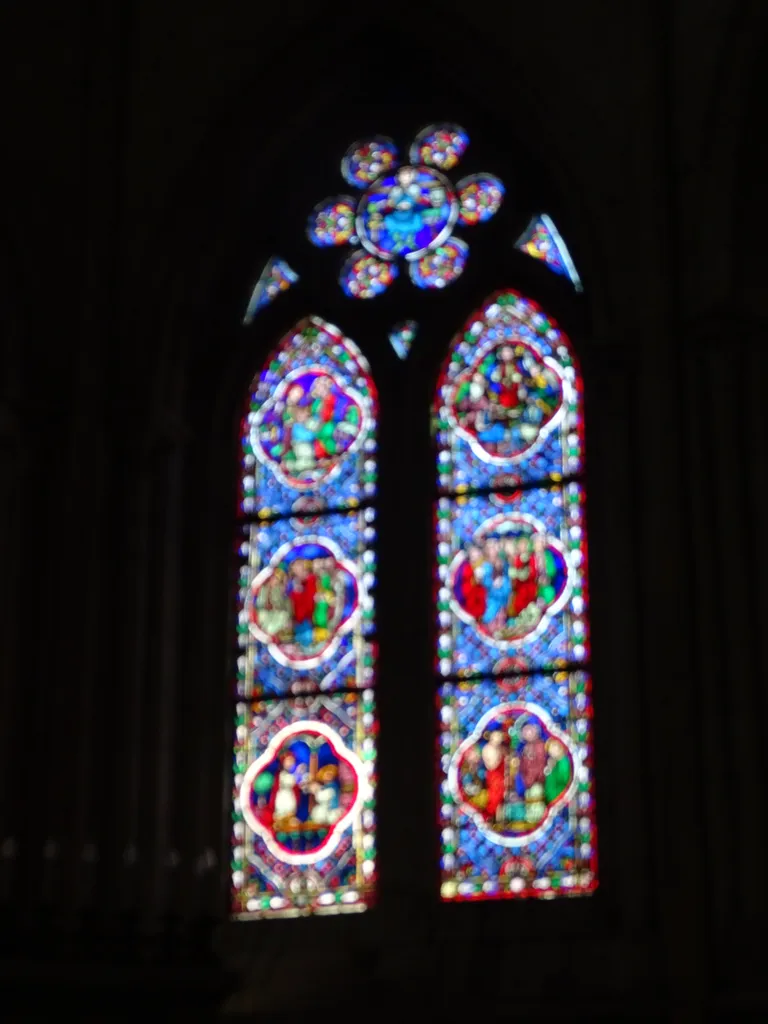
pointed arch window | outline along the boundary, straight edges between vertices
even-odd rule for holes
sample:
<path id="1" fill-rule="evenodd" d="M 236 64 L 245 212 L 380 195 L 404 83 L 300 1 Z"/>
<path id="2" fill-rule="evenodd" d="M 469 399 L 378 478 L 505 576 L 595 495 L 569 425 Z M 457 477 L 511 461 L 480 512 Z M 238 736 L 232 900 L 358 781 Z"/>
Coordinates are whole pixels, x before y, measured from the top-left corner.
<path id="1" fill-rule="evenodd" d="M 300 322 L 276 348 L 252 386 L 242 428 L 241 522 L 238 632 L 239 639 L 234 780 L 233 877 L 235 913 L 263 917 L 365 909 L 373 900 L 375 881 L 375 770 L 374 631 L 376 451 L 377 395 L 369 367 L 357 346 L 334 326 L 314 316 Z"/>
<path id="2" fill-rule="evenodd" d="M 433 420 L 438 456 L 438 496 L 436 509 L 437 629 L 436 665 L 440 683 L 442 897 L 451 900 L 582 893 L 596 887 L 596 862 L 591 762 L 586 556 L 584 519 L 582 382 L 569 339 L 536 303 L 509 289 L 486 302 L 454 340 L 436 393 Z"/>
<path id="3" fill-rule="evenodd" d="M 468 133 L 453 123 L 425 127 L 403 151 L 386 135 L 352 144 L 340 163 L 348 191 L 309 205 L 303 246 L 317 258 L 311 267 L 295 244 L 267 261 L 247 305 L 245 324 L 321 280 L 312 302 L 325 314 L 305 316 L 283 337 L 252 384 L 241 432 L 237 709 L 234 776 L 233 897 L 236 916 L 262 918 L 365 910 L 376 896 L 376 516 L 400 504 L 398 495 L 377 494 L 377 390 L 363 350 L 382 341 L 390 357 L 389 384 L 435 343 L 434 312 L 445 291 L 469 318 L 450 346 L 432 406 L 432 440 L 437 456 L 434 605 L 423 607 L 424 634 L 433 622 L 436 679 L 441 895 L 447 901 L 585 894 L 597 886 L 592 765 L 581 376 L 571 341 L 547 312 L 519 290 L 504 287 L 479 306 L 472 266 L 476 226 L 493 223 L 506 251 L 535 266 L 519 232 L 499 234 L 506 197 L 503 177 L 477 170 L 453 182 L 453 173 L 469 147 Z M 559 234 L 558 263 L 537 254 L 550 271 L 573 266 Z M 398 384 L 384 398 L 399 413 Z M 328 248 L 349 249 L 335 264 Z M 396 604 L 397 594 L 380 593 L 377 600 Z M 527 213 L 529 228 L 542 218 Z M 411 457 L 400 445 L 396 460 Z"/>

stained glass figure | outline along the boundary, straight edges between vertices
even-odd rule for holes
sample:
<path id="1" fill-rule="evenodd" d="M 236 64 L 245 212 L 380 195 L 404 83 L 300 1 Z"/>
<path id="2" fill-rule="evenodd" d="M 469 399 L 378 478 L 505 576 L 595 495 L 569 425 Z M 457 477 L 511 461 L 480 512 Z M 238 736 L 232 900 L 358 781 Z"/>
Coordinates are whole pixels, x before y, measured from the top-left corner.
<path id="1" fill-rule="evenodd" d="M 442 675 L 465 677 L 483 673 L 505 673 L 512 654 L 517 669 L 553 668 L 586 659 L 585 589 L 581 567 L 583 557 L 581 538 L 570 537 L 571 525 L 582 525 L 582 495 L 579 483 L 571 482 L 564 487 L 528 488 L 509 495 L 469 496 L 460 504 L 443 497 L 438 504 L 437 521 L 439 551 L 446 571 L 440 573 L 450 618 L 439 634 L 438 669 Z M 571 519 L 571 511 L 575 511 L 579 519 Z M 577 613 L 571 601 L 576 598 Z"/>
<path id="2" fill-rule="evenodd" d="M 372 543 L 376 535 L 374 509 L 367 508 L 329 515 L 305 514 L 244 526 L 239 597 L 239 626 L 238 693 L 242 696 L 301 693 L 368 686 L 373 676 L 373 595 L 376 563 Z"/>
<path id="3" fill-rule="evenodd" d="M 280 294 L 288 289 L 299 280 L 299 276 L 284 260 L 274 257 L 267 262 L 251 295 L 243 321 L 246 326 L 251 322 L 258 311 L 270 303 Z"/>
<path id="4" fill-rule="evenodd" d="M 358 211 L 357 228 L 362 245 L 375 255 L 387 259 L 402 256 L 408 259 L 415 259 L 448 238 L 458 215 L 458 205 L 455 194 L 448 180 L 435 169 L 406 166 L 389 175 L 382 176 L 367 191 Z"/>
<path id="5" fill-rule="evenodd" d="M 441 289 L 457 280 L 463 271 L 468 257 L 469 248 L 466 243 L 454 236 L 437 248 L 428 251 L 417 260 L 410 263 L 409 270 L 412 281 L 420 288 L 431 289 Z"/>
<path id="6" fill-rule="evenodd" d="M 447 492 L 463 488 L 484 488 L 528 483 L 548 478 L 556 482 L 582 470 L 581 380 L 568 343 L 554 322 L 535 303 L 509 290 L 468 319 L 439 381 L 435 423 L 439 452 L 440 488 Z"/>
<path id="7" fill-rule="evenodd" d="M 468 253 L 466 243 L 451 234 L 458 221 L 470 226 L 493 217 L 500 205 L 504 189 L 499 179 L 490 174 L 472 175 L 455 187 L 443 172 L 456 166 L 468 145 L 468 136 L 457 125 L 429 126 L 419 133 L 410 150 L 411 164 L 400 165 L 394 142 L 382 137 L 352 145 L 342 161 L 342 173 L 347 182 L 364 191 L 356 203 L 354 235 L 349 234 L 350 197 L 330 197 L 317 205 L 310 218 L 308 236 L 317 245 L 361 244 L 362 248 L 348 257 L 342 268 L 339 280 L 344 291 L 353 298 L 370 299 L 382 293 L 397 277 L 397 260 L 420 261 L 419 267 L 411 270 L 411 278 L 420 288 L 442 287 L 459 277 Z"/>
<path id="8" fill-rule="evenodd" d="M 515 244 L 517 249 L 537 259 L 543 260 L 552 271 L 569 278 L 578 292 L 584 290 L 579 276 L 566 245 L 550 217 L 545 214 L 533 216 L 528 226 Z"/>
<path id="9" fill-rule="evenodd" d="M 243 457 L 241 483 L 241 508 L 244 513 L 264 518 L 292 513 L 310 501 L 316 509 L 357 505 L 363 499 L 375 495 L 375 440 L 376 392 L 367 363 L 357 347 L 335 327 L 313 316 L 298 324 L 282 342 L 259 377 L 254 380 L 248 413 L 242 427 Z"/>
<path id="10" fill-rule="evenodd" d="M 487 174 L 476 174 L 463 179 L 457 184 L 460 201 L 460 208 L 459 219 L 462 224 L 470 226 L 489 220 L 497 213 L 501 205 L 505 191 L 503 183 L 497 177 Z"/>
<path id="11" fill-rule="evenodd" d="M 440 685 L 442 845 L 442 896 L 448 900 L 586 893 L 597 886 L 591 763 L 588 596 L 584 516 L 582 384 L 569 339 L 536 304 L 510 289 L 491 298 L 455 338 L 438 387 L 433 418 L 440 492 L 436 507 L 437 619 L 435 662 Z"/>
<path id="12" fill-rule="evenodd" d="M 398 275 L 398 265 L 383 261 L 362 251 L 358 250 L 351 255 L 342 267 L 340 282 L 345 293 L 352 298 L 370 299 L 384 292 Z"/>
<path id="13" fill-rule="evenodd" d="M 405 360 L 407 357 L 418 330 L 418 325 L 416 321 L 412 320 L 406 320 L 393 326 L 389 334 L 389 340 L 395 352 L 401 360 Z"/>
<path id="14" fill-rule="evenodd" d="M 500 683 L 486 681 L 442 685 L 439 696 L 442 758 L 441 809 L 442 880 L 441 893 L 444 900 L 475 900 L 511 897 L 546 897 L 586 894 L 597 886 L 595 807 L 589 737 L 591 710 L 589 677 L 584 673 L 560 672 L 517 677 Z"/>
<path id="15" fill-rule="evenodd" d="M 355 694 L 314 695 L 292 700 L 241 701 L 237 704 L 233 802 L 234 806 L 232 870 L 234 914 L 242 918 L 263 918 L 363 910 L 373 901 L 376 877 L 375 822 L 375 711 L 373 690 Z"/>
<path id="16" fill-rule="evenodd" d="M 457 125 L 444 124 L 436 126 L 428 126 L 418 133 L 410 148 L 409 156 L 411 164 L 420 164 L 435 167 L 444 171 L 452 170 L 461 160 L 469 144 L 469 138 L 466 132 Z"/>
<path id="17" fill-rule="evenodd" d="M 356 200 L 346 196 L 339 196 L 325 200 L 316 206 L 309 219 L 308 234 L 310 241 L 318 247 L 338 246 L 357 242 L 355 231 L 355 220 Z"/>
<path id="18" fill-rule="evenodd" d="M 385 136 L 377 136 L 369 141 L 357 142 L 350 147 L 342 160 L 341 173 L 347 183 L 355 187 L 364 189 L 397 165 L 398 159 L 398 151 L 393 141 Z"/>
<path id="19" fill-rule="evenodd" d="M 261 374 L 253 382 L 242 430 L 243 457 L 238 608 L 237 706 L 232 877 L 234 915 L 241 917 L 271 917 L 364 910 L 373 900 L 375 884 L 375 669 L 374 594 L 375 588 L 376 392 L 366 361 L 356 346 L 332 325 L 312 316 L 300 322 L 278 345 Z"/>

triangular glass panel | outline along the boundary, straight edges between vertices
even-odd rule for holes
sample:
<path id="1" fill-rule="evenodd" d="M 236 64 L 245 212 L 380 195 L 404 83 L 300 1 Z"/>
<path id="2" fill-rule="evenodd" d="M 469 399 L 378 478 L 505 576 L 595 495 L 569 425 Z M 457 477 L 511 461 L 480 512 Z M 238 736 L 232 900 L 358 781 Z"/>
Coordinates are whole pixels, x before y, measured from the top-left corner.
<path id="1" fill-rule="evenodd" d="M 528 226 L 515 244 L 515 248 L 535 258 L 544 260 L 552 271 L 569 278 L 578 292 L 583 291 L 582 283 L 565 243 L 550 217 L 544 213 L 533 217 Z"/>
<path id="2" fill-rule="evenodd" d="M 283 260 L 273 256 L 267 263 L 259 279 L 254 288 L 242 323 L 248 325 L 258 312 L 299 280 L 299 275 Z"/>
<path id="3" fill-rule="evenodd" d="M 418 325 L 416 321 L 412 320 L 407 320 L 398 323 L 393 326 L 389 333 L 389 340 L 395 352 L 401 360 L 405 360 L 409 353 L 413 341 L 418 330 Z"/>

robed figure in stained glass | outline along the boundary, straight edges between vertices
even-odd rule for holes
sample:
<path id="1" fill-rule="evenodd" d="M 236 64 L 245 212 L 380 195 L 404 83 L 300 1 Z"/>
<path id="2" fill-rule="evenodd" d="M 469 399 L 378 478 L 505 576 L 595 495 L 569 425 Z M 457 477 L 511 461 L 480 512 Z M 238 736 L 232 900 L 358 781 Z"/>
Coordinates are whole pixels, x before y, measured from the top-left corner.
<path id="1" fill-rule="evenodd" d="M 449 900 L 587 893 L 596 886 L 592 796 L 590 681 L 584 667 L 588 652 L 585 531 L 583 521 L 581 382 L 568 339 L 536 303 L 509 289 L 490 298 L 454 339 L 438 389 L 434 425 L 440 495 L 436 503 L 437 621 L 436 669 L 447 680 L 440 686 L 441 757 L 442 896 Z"/>
<path id="2" fill-rule="evenodd" d="M 241 479 L 242 534 L 238 624 L 238 656 L 233 842 L 233 902 L 238 915 L 265 917 L 364 910 L 375 894 L 375 713 L 374 603 L 369 591 L 375 582 L 376 390 L 362 352 L 334 326 L 312 316 L 300 322 L 276 348 L 252 386 L 242 427 L 243 471 Z"/>

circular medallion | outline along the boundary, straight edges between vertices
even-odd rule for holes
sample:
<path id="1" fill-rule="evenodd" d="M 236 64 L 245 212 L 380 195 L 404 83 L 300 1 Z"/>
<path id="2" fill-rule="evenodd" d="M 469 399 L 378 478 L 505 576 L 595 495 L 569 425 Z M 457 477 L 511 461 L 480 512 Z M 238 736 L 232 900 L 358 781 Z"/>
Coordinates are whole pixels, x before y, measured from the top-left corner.
<path id="1" fill-rule="evenodd" d="M 378 177 L 387 172 L 397 163 L 398 155 L 396 146 L 390 138 L 383 136 L 377 136 L 371 139 L 357 142 L 350 146 L 342 161 L 341 168 L 342 175 L 349 184 L 362 189 L 374 182 Z"/>
<path id="2" fill-rule="evenodd" d="M 538 705 L 521 701 L 498 704 L 481 718 L 472 734 L 461 744 L 451 762 L 448 774 L 448 784 L 461 809 L 472 818 L 485 837 L 493 844 L 510 847 L 523 846 L 542 835 L 550 826 L 556 813 L 567 803 L 573 791 L 577 764 L 576 754 L 567 735 L 555 725 L 550 716 Z"/>
<path id="3" fill-rule="evenodd" d="M 310 489 L 337 473 L 344 458 L 360 447 L 364 440 L 366 421 L 366 400 L 329 371 L 318 366 L 297 369 L 282 381 L 260 409 L 251 429 L 251 444 L 256 457 L 273 471 L 281 482 L 299 490 Z"/>
<path id="4" fill-rule="evenodd" d="M 355 200 L 346 196 L 339 196 L 329 198 L 318 204 L 309 219 L 307 230 L 310 241 L 318 247 L 339 246 L 355 242 Z"/>
<path id="5" fill-rule="evenodd" d="M 513 463 L 527 456 L 560 421 L 564 410 L 563 395 L 564 385 L 557 364 L 544 358 L 533 346 L 519 340 L 513 341 L 502 339 L 481 350 L 476 360 L 457 379 L 448 397 L 446 414 L 458 433 L 466 439 L 477 456 L 487 462 L 498 465 Z"/>
<path id="6" fill-rule="evenodd" d="M 457 238 L 452 237 L 410 263 L 409 273 L 414 284 L 421 288 L 440 289 L 454 282 L 462 273 L 466 264 L 469 252 L 468 244 Z"/>
<path id="7" fill-rule="evenodd" d="M 398 268 L 396 264 L 377 258 L 362 250 L 356 250 L 342 266 L 340 278 L 341 285 L 345 293 L 352 298 L 369 299 L 383 293 L 398 276 Z"/>
<path id="8" fill-rule="evenodd" d="M 439 245 L 449 237 L 459 214 L 458 200 L 450 182 L 437 170 L 424 166 L 405 166 L 392 173 L 378 178 L 361 199 L 357 213 L 357 233 L 362 245 L 373 255 L 389 260 L 399 257 L 416 259 L 430 249 Z"/>
<path id="9" fill-rule="evenodd" d="M 257 574 L 250 585 L 246 606 L 249 632 L 267 646 L 272 657 L 281 664 L 295 669 L 312 668 L 327 660 L 338 648 L 341 637 L 352 629 L 359 615 L 361 588 L 353 563 L 344 558 L 334 541 L 324 537 L 302 537 L 283 545 L 274 555 L 266 568 Z"/>
<path id="10" fill-rule="evenodd" d="M 429 125 L 418 133 L 410 149 L 410 158 L 412 163 L 419 163 L 434 166 L 444 171 L 452 170 L 461 160 L 469 144 L 468 134 L 456 124 Z"/>
<path id="11" fill-rule="evenodd" d="M 337 846 L 343 832 L 348 829 L 359 810 L 367 788 L 364 769 L 359 759 L 345 744 L 337 732 L 320 722 L 308 720 L 294 723 L 277 734 L 267 749 L 246 771 L 240 793 L 243 814 L 249 826 L 264 842 L 275 857 L 287 864 L 312 864 L 328 856 Z"/>
<path id="12" fill-rule="evenodd" d="M 482 524 L 467 547 L 456 555 L 450 567 L 448 584 L 453 609 L 460 619 L 473 626 L 483 639 L 495 647 L 506 650 L 539 634 L 567 599 L 569 578 L 566 554 L 560 542 L 546 532 L 540 524 L 524 513 L 500 513 Z"/>
<path id="13" fill-rule="evenodd" d="M 476 174 L 464 179 L 457 184 L 460 206 L 459 220 L 465 225 L 470 226 L 489 220 L 499 211 L 504 195 L 505 190 L 501 180 L 490 174 Z"/>

